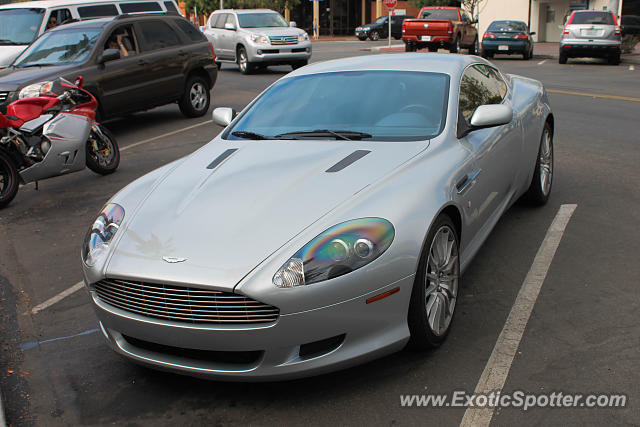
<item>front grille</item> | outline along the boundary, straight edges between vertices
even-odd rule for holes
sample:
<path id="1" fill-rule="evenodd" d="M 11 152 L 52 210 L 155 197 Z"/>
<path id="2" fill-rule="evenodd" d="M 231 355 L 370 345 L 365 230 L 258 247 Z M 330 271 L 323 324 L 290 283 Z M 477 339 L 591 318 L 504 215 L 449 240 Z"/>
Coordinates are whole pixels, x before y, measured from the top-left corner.
<path id="1" fill-rule="evenodd" d="M 2 102 L 6 101 L 9 95 L 9 92 L 4 91 L 0 91 L 0 102 Z"/>
<path id="2" fill-rule="evenodd" d="M 286 45 L 297 44 L 298 40 L 298 36 L 294 35 L 295 36 L 270 36 L 269 38 L 272 45 Z"/>
<path id="3" fill-rule="evenodd" d="M 155 318 L 187 323 L 230 324 L 265 323 L 277 321 L 279 314 L 279 309 L 275 307 L 256 301 L 243 295 L 206 289 L 127 280 L 105 279 L 94 284 L 98 298 L 105 303 L 123 310 Z"/>

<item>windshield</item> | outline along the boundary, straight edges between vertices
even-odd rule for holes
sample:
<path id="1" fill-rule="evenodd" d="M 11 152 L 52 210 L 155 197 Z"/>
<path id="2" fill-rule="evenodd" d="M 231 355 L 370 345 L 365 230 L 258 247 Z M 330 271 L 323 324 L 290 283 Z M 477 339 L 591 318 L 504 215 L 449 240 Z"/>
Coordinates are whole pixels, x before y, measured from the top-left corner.
<path id="1" fill-rule="evenodd" d="M 225 139 L 242 139 L 242 132 L 252 132 L 271 139 L 277 135 L 322 130 L 369 134 L 361 138 L 365 140 L 404 141 L 424 140 L 434 137 L 441 132 L 445 122 L 449 80 L 448 75 L 438 73 L 399 71 L 350 71 L 307 75 L 284 79 L 270 87 L 225 135 Z M 309 139 L 321 137 L 309 135 Z M 306 139 L 304 135 L 294 139 Z M 352 139 L 349 134 L 344 134 L 348 139 Z"/>
<path id="2" fill-rule="evenodd" d="M 240 27 L 245 28 L 276 27 L 287 27 L 289 26 L 282 16 L 277 13 L 271 12 L 266 12 L 264 13 L 252 13 L 248 14 L 240 13 L 237 15 Z"/>
<path id="3" fill-rule="evenodd" d="M 523 22 L 505 21 L 495 21 L 489 26 L 487 31 L 498 32 L 526 32 L 526 26 Z"/>
<path id="4" fill-rule="evenodd" d="M 374 23 L 379 24 L 377 23 L 382 23 L 386 22 L 387 18 L 387 17 L 382 16 L 384 17 L 380 17 L 375 20 Z"/>
<path id="5" fill-rule="evenodd" d="M 0 45 L 23 45 L 30 44 L 36 37 L 40 28 L 44 14 L 44 9 L 34 8 L 19 8 L 17 9 L 4 9 L 0 10 Z"/>
<path id="6" fill-rule="evenodd" d="M 574 17 L 571 24 L 591 24 L 610 25 L 614 25 L 613 16 L 610 12 L 600 12 L 594 11 L 592 12 L 587 12 L 575 13 Z"/>
<path id="7" fill-rule="evenodd" d="M 31 66 L 46 65 L 63 65 L 82 62 L 87 58 L 100 34 L 101 29 L 73 29 L 46 33 L 35 42 L 16 59 L 15 66 L 19 68 Z"/>
<path id="8" fill-rule="evenodd" d="M 421 18 L 424 19 L 441 19 L 457 21 L 458 19 L 458 15 L 457 10 L 453 9 L 427 9 L 423 11 Z"/>

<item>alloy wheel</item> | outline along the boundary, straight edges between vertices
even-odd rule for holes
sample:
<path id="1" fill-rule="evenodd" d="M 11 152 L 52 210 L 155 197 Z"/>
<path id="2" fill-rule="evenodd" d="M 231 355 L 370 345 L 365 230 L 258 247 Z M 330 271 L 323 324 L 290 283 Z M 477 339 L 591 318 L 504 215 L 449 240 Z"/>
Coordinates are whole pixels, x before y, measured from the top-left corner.
<path id="1" fill-rule="evenodd" d="M 539 155 L 539 170 L 541 191 L 545 196 L 549 194 L 553 177 L 553 159 L 552 136 L 548 129 L 545 128 Z"/>
<path id="2" fill-rule="evenodd" d="M 203 109 L 206 104 L 207 99 L 206 94 L 206 89 L 203 84 L 199 82 L 195 82 L 191 87 L 189 94 L 191 104 L 195 110 L 199 111 Z"/>
<path id="3" fill-rule="evenodd" d="M 436 336 L 441 336 L 446 333 L 451 322 L 456 304 L 459 280 L 458 246 L 455 233 L 448 225 L 444 225 L 436 231 L 428 253 L 427 272 L 424 285 L 426 290 L 424 302 L 429 326 Z"/>

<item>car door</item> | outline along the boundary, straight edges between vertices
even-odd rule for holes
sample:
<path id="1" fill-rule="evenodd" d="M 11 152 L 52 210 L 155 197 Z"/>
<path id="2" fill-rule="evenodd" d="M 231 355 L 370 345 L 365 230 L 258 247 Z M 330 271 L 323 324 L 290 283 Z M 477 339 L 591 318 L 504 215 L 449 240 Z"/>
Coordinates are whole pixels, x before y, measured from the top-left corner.
<path id="1" fill-rule="evenodd" d="M 207 29 L 205 30 L 205 34 L 214 47 L 214 51 L 216 58 L 225 59 L 225 53 L 223 49 L 223 42 L 222 40 L 223 32 L 222 28 L 226 19 L 227 14 L 223 13 L 215 13 L 217 14 L 212 14 L 207 24 Z"/>
<path id="2" fill-rule="evenodd" d="M 468 224 L 473 231 L 470 235 L 474 235 L 485 225 L 493 223 L 507 206 L 515 189 L 514 183 L 517 165 L 522 146 L 522 133 L 515 113 L 512 121 L 505 125 L 472 131 L 458 141 L 470 152 L 472 160 L 471 167 L 460 176 L 456 177 L 455 185 L 459 196 L 464 198 Z M 510 105 L 510 93 L 507 85 L 497 70 L 484 64 L 475 64 L 466 68 L 461 79 L 459 99 L 459 121 L 463 120 L 468 124 L 476 108 L 482 105 L 504 103 Z"/>
<path id="3" fill-rule="evenodd" d="M 183 92 L 184 88 L 183 63 L 186 51 L 177 33 L 168 23 L 161 20 L 145 20 L 136 23 L 136 31 L 140 34 L 142 49 L 138 62 L 143 68 L 142 73 L 146 82 L 144 97 L 144 103 L 150 107 L 173 101 L 178 94 Z"/>
<path id="4" fill-rule="evenodd" d="M 100 101 L 101 109 L 106 116 L 116 115 L 121 113 L 138 110 L 144 108 L 144 98 L 147 84 L 144 74 L 144 67 L 140 61 L 141 53 L 137 35 L 134 30 L 134 26 L 130 24 L 115 27 L 107 33 L 107 37 L 103 39 L 95 65 L 97 72 L 95 77 L 97 92 Z M 99 62 L 103 52 L 108 48 L 111 41 L 116 40 L 118 34 L 126 47 L 127 55 L 121 54 L 121 58 L 103 63 Z"/>

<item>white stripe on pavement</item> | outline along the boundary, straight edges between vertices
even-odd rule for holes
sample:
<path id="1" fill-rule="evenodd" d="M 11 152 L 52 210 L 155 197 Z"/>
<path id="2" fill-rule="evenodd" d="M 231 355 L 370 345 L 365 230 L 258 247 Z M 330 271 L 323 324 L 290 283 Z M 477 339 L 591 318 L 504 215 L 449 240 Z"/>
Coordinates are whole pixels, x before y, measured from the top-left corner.
<path id="1" fill-rule="evenodd" d="M 541 61 L 536 65 L 543 65 L 547 60 L 546 59 Z"/>
<path id="2" fill-rule="evenodd" d="M 635 69 L 634 65 L 630 65 L 629 67 L 629 71 L 634 71 Z"/>
<path id="3" fill-rule="evenodd" d="M 577 206 L 576 204 L 561 205 L 561 206 L 548 230 L 544 239 L 524 280 L 513 306 L 475 389 L 476 395 L 502 391 L 529 319 L 549 269 L 566 227 Z M 483 407 L 470 407 L 466 409 L 460 427 L 484 427 L 489 426 L 495 409 L 487 406 Z"/>
<path id="4" fill-rule="evenodd" d="M 3 396 L 0 388 L 0 427 L 6 427 L 6 420 L 3 407 Z"/>
<path id="5" fill-rule="evenodd" d="M 83 282 L 79 282 L 71 287 L 61 292 L 55 296 L 36 306 L 31 310 L 31 314 L 35 314 L 55 304 L 70 295 L 80 290 L 84 286 Z"/>
<path id="6" fill-rule="evenodd" d="M 212 123 L 212 121 L 206 121 L 183 128 L 163 134 L 150 138 L 119 148 L 121 152 L 142 145 L 159 139 L 177 134 L 203 125 Z"/>

